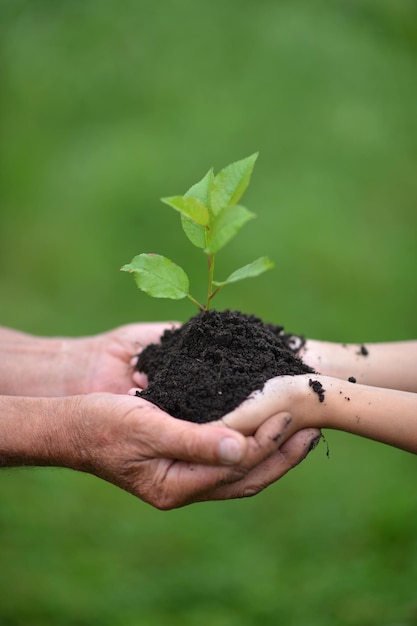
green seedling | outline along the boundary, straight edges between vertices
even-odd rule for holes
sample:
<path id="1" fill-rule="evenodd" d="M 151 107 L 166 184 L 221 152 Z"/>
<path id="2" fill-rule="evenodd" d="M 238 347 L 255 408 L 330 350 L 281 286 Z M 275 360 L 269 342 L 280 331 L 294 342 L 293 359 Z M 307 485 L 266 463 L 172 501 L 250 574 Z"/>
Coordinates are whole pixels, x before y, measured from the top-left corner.
<path id="1" fill-rule="evenodd" d="M 187 297 L 203 311 L 209 310 L 213 298 L 224 286 L 250 277 L 254 277 L 273 267 L 273 263 L 266 257 L 262 257 L 235 271 L 222 281 L 214 280 L 215 259 L 217 254 L 255 214 L 238 204 L 248 185 L 258 153 L 231 164 L 215 175 L 212 169 L 182 196 L 164 197 L 162 201 L 180 213 L 183 230 L 193 245 L 203 250 L 207 258 L 208 274 L 208 286 L 206 304 L 202 304 L 191 295 L 189 278 L 183 269 L 164 256 L 156 254 L 143 253 L 134 257 L 131 263 L 124 265 L 120 270 L 133 273 L 137 286 L 148 295 L 161 298 L 182 299 Z"/>

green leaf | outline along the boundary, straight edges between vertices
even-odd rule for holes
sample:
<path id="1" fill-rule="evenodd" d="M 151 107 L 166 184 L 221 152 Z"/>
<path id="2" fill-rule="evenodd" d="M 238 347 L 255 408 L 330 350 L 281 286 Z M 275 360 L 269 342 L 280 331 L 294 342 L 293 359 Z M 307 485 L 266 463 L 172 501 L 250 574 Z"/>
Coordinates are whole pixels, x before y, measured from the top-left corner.
<path id="1" fill-rule="evenodd" d="M 212 211 L 216 216 L 224 207 L 237 204 L 248 186 L 253 168 L 259 153 L 255 153 L 249 157 L 233 163 L 223 169 L 215 177 L 212 186 L 210 198 L 210 206 Z"/>
<path id="2" fill-rule="evenodd" d="M 210 214 L 209 203 L 211 187 L 214 179 L 213 169 L 210 169 L 204 177 L 197 183 L 190 188 L 185 194 L 186 198 L 191 197 L 196 199 L 206 206 L 209 210 Z M 190 219 L 183 214 L 181 214 L 181 221 L 183 230 L 188 238 L 196 247 L 204 249 L 206 245 L 206 231 L 205 226 L 203 226 Z"/>
<path id="3" fill-rule="evenodd" d="M 226 280 L 221 282 L 213 281 L 214 285 L 221 287 L 228 284 L 252 277 L 255 277 L 268 270 L 274 268 L 274 263 L 267 257 L 261 257 L 249 264 L 233 272 Z"/>
<path id="4" fill-rule="evenodd" d="M 184 195 L 184 197 L 190 197 L 194 198 L 198 200 L 204 205 L 209 208 L 210 196 L 212 185 L 214 179 L 213 168 L 211 168 L 203 178 L 198 182 L 191 187 Z"/>
<path id="5" fill-rule="evenodd" d="M 206 228 L 188 218 L 181 214 L 181 221 L 184 232 L 188 238 L 196 247 L 204 249 L 206 246 Z"/>
<path id="6" fill-rule="evenodd" d="M 120 269 L 134 274 L 135 282 L 140 289 L 152 297 L 162 298 L 181 299 L 189 295 L 189 279 L 183 269 L 167 258 L 156 254 L 147 254 L 143 253 L 135 257 L 130 264 L 125 265 Z"/>
<path id="7" fill-rule="evenodd" d="M 199 200 L 197 198 L 181 196 L 173 196 L 160 199 L 165 203 L 178 211 L 183 215 L 203 226 L 207 225 L 209 221 L 209 212 L 206 206 Z"/>
<path id="8" fill-rule="evenodd" d="M 239 205 L 224 207 L 216 217 L 207 233 L 207 244 L 205 250 L 206 254 L 214 254 L 228 243 L 244 225 L 247 221 L 255 217 L 256 215 Z"/>

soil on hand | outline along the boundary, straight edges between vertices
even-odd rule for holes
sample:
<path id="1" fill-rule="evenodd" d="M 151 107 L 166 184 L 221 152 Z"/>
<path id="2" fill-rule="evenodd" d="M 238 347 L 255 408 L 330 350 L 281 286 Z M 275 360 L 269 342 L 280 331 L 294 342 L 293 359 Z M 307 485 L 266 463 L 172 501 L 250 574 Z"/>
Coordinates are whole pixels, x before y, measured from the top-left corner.
<path id="1" fill-rule="evenodd" d="M 161 344 L 150 344 L 139 356 L 137 369 L 147 374 L 149 383 L 147 388 L 138 394 L 177 418 L 200 423 L 216 420 L 238 406 L 253 392 L 261 389 L 268 379 L 282 375 L 294 375 L 315 372 L 296 355 L 303 342 L 302 338 L 284 332 L 283 327 L 265 323 L 257 317 L 234 311 L 217 311 L 213 310 L 200 313 L 189 319 L 181 328 L 165 331 L 161 339 Z"/>

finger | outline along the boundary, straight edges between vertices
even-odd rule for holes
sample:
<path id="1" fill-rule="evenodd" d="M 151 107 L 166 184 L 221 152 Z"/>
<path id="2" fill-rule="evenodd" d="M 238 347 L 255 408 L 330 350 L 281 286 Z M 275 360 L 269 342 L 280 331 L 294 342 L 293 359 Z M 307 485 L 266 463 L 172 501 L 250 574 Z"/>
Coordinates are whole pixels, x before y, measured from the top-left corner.
<path id="1" fill-rule="evenodd" d="M 271 415 L 264 420 L 252 436 L 254 441 L 259 445 L 260 450 L 268 448 L 268 444 L 275 446 L 274 451 L 278 448 L 296 432 L 301 428 L 293 419 L 290 413 L 286 411 L 281 411 Z"/>
<path id="2" fill-rule="evenodd" d="M 263 467 L 269 467 L 268 460 L 276 453 L 279 446 L 282 442 L 291 426 L 292 422 L 291 418 L 288 413 L 283 413 L 272 417 L 265 422 L 257 431 L 255 436 L 247 438 L 248 444 L 248 450 L 246 455 L 239 467 L 236 467 L 234 472 L 217 477 L 220 482 L 216 484 L 209 480 L 209 489 L 221 495 L 223 488 L 229 493 L 229 488 L 221 485 L 237 482 L 244 486 L 245 480 L 241 482 L 254 468 Z M 212 499 L 211 495 L 204 492 L 205 478 L 210 478 L 207 474 L 200 482 L 199 493 L 199 500 Z M 239 493 L 239 488 L 231 488 L 230 493 Z M 265 470 L 259 473 L 260 476 L 267 475 Z M 236 495 L 232 497 L 243 497 Z"/>
<path id="3" fill-rule="evenodd" d="M 130 366 L 134 368 L 137 364 L 139 354 L 150 344 L 159 344 L 165 331 L 170 330 L 175 330 L 180 324 L 177 322 L 162 322 L 158 323 L 147 323 L 129 324 L 108 332 L 109 335 L 113 335 L 123 345 L 126 350 L 127 354 L 131 354 Z"/>
<path id="4" fill-rule="evenodd" d="M 132 379 L 134 383 L 134 384 L 143 389 L 144 387 L 145 389 L 148 385 L 148 379 L 147 375 L 143 373 L 138 371 L 134 371 L 132 375 Z"/>
<path id="5" fill-rule="evenodd" d="M 143 449 L 148 448 L 147 454 L 149 458 L 157 458 L 176 459 L 190 462 L 214 465 L 228 465 L 239 464 L 246 455 L 248 444 L 247 439 L 240 433 L 217 423 L 197 424 L 172 417 L 154 405 L 144 400 L 138 399 L 138 437 L 140 437 L 140 444 Z M 145 423 L 143 418 L 143 409 L 147 409 L 148 415 Z"/>
<path id="6" fill-rule="evenodd" d="M 320 432 L 315 429 L 306 429 L 296 433 L 277 450 L 261 463 L 245 475 L 242 479 L 225 484 L 199 496 L 200 500 L 217 500 L 241 498 L 254 496 L 281 478 L 292 469 L 302 462 L 306 457 L 316 446 L 321 437 Z"/>
<path id="7" fill-rule="evenodd" d="M 242 465 L 249 470 L 254 468 L 276 452 L 279 447 L 290 434 L 293 425 L 291 415 L 285 411 L 272 416 L 262 423 L 253 436 L 248 438 L 248 452 Z"/>
<path id="8" fill-rule="evenodd" d="M 173 461 L 158 488 L 153 487 L 147 499 L 152 505 L 160 509 L 167 510 L 181 507 L 194 502 L 203 501 L 211 499 L 209 494 L 223 485 L 239 481 L 245 473 L 243 469 L 237 466 L 230 467 L 185 463 L 181 461 Z"/>
<path id="9" fill-rule="evenodd" d="M 288 391 L 294 381 L 294 377 L 288 376 L 281 376 L 268 380 L 265 384 L 262 390 L 256 391 L 246 400 L 235 409 L 222 418 L 222 422 L 246 435 L 253 434 L 259 426 L 263 422 L 272 416 L 277 413 L 278 406 L 282 412 L 284 401 L 282 391 L 283 385 L 287 391 L 285 396 L 288 398 Z"/>
<path id="10" fill-rule="evenodd" d="M 174 329 L 181 325 L 176 321 L 166 321 L 164 322 L 144 322 L 127 324 L 111 331 L 111 333 L 117 332 L 122 337 L 128 341 L 138 337 L 146 337 L 146 341 L 158 341 L 165 330 Z"/>
<path id="11" fill-rule="evenodd" d="M 276 453 L 282 443 L 289 435 L 292 425 L 292 421 L 291 416 L 287 413 L 282 413 L 274 416 L 265 421 L 259 428 L 253 437 L 248 437 L 248 450 L 246 455 L 241 464 L 241 468 L 243 471 L 243 475 L 246 475 L 259 466 L 267 462 L 270 457 Z"/>
<path id="12" fill-rule="evenodd" d="M 181 325 L 179 322 L 158 322 L 154 323 L 145 323 L 139 324 L 138 330 L 139 330 L 138 336 L 141 338 L 140 342 L 142 345 L 144 347 L 152 343 L 160 343 L 161 338 L 164 332 L 168 330 L 174 330 Z"/>

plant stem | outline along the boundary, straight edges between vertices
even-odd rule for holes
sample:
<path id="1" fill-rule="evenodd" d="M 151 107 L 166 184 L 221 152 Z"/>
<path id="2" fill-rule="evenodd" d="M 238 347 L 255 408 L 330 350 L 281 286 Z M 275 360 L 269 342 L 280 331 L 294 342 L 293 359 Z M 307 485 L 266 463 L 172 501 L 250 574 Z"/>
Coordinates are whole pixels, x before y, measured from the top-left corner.
<path id="1" fill-rule="evenodd" d="M 215 295 L 219 292 L 222 287 L 221 284 L 220 286 L 216 286 L 218 287 L 212 292 L 210 296 L 210 300 L 214 298 Z"/>
<path id="2" fill-rule="evenodd" d="M 208 309 L 205 307 L 199 302 L 195 299 L 189 294 L 187 296 L 201 311 L 205 311 Z"/>
<path id="3" fill-rule="evenodd" d="M 213 296 L 213 284 L 214 268 L 214 264 L 215 256 L 213 253 L 212 255 L 208 254 L 207 257 L 209 271 L 208 292 L 206 305 L 205 310 L 209 310 L 210 306 L 210 303 Z"/>

